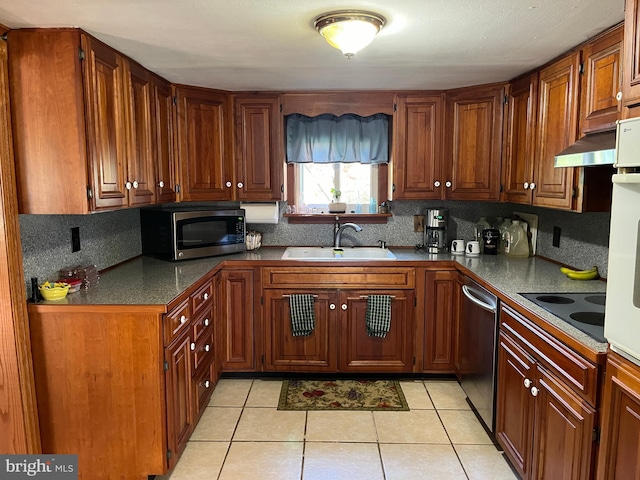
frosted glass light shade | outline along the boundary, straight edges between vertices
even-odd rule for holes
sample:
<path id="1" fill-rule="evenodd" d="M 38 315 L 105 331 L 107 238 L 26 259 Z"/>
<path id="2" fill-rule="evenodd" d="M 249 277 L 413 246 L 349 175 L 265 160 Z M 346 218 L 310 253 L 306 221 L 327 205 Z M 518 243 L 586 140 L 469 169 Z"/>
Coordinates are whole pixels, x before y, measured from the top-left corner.
<path id="1" fill-rule="evenodd" d="M 317 30 L 327 41 L 332 46 L 342 51 L 345 56 L 349 59 L 359 51 L 371 43 L 384 24 L 386 20 L 379 15 L 366 12 L 334 12 L 319 17 L 315 22 L 315 26 Z"/>

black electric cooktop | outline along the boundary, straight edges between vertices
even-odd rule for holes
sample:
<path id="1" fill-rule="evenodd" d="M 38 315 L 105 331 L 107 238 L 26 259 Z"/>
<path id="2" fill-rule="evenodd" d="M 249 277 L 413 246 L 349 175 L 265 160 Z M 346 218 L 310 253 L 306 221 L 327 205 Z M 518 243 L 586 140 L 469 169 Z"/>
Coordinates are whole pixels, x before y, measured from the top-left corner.
<path id="1" fill-rule="evenodd" d="M 604 335 L 605 293 L 521 293 L 519 294 L 537 305 L 570 324 L 600 342 L 606 342 Z"/>

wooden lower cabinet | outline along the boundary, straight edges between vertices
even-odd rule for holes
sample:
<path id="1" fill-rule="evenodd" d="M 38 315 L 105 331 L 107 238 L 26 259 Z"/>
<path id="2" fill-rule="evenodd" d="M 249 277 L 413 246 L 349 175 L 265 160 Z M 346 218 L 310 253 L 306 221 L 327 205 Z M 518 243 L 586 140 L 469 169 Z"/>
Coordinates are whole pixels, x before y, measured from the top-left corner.
<path id="1" fill-rule="evenodd" d="M 359 290 L 315 290 L 301 291 L 275 289 L 265 291 L 265 371 L 353 372 L 410 372 L 412 368 L 411 332 L 413 323 L 414 291 L 396 290 L 381 291 Z M 390 330 L 384 338 L 368 336 L 366 328 L 367 297 L 371 294 L 392 295 Z M 313 332 L 307 336 L 293 336 L 292 331 L 289 301 L 290 294 L 307 293 L 314 295 L 314 308 L 316 324 Z"/>
<path id="2" fill-rule="evenodd" d="M 413 343 L 415 299 L 415 273 L 413 268 L 383 268 L 343 267 L 339 268 L 323 267 L 311 269 L 303 267 L 284 267 L 280 268 L 264 268 L 262 272 L 263 289 L 264 363 L 264 371 L 341 372 L 365 373 L 370 372 L 411 372 L 413 368 Z M 366 328 L 366 313 L 368 295 L 391 295 L 391 319 L 390 330 L 384 338 L 368 336 Z M 309 336 L 293 336 L 291 322 L 289 298 L 293 294 L 314 294 L 315 329 Z M 397 288 L 388 288 L 390 283 Z"/>
<path id="3" fill-rule="evenodd" d="M 636 365 L 614 352 L 609 351 L 607 357 L 606 377 L 601 416 L 602 420 L 601 439 L 598 461 L 597 480 L 614 479 L 636 479 L 640 477 L 640 367 Z"/>
<path id="4" fill-rule="evenodd" d="M 256 371 L 256 361 L 254 307 L 254 273 L 253 269 L 222 269 L 216 276 L 216 287 L 219 306 L 218 311 L 221 329 L 219 346 L 223 371 Z"/>
<path id="5" fill-rule="evenodd" d="M 456 321 L 458 310 L 457 293 L 461 287 L 457 284 L 458 272 L 454 270 L 427 271 L 426 275 L 424 348 L 423 355 L 423 372 L 433 372 L 448 373 L 454 371 L 454 344 Z"/>
<path id="6" fill-rule="evenodd" d="M 512 330 L 508 327 L 518 321 L 527 321 L 511 310 L 503 306 L 501 313 L 501 326 L 507 327 L 500 332 L 498 342 L 498 363 L 496 413 L 496 438 L 510 461 L 522 479 L 573 479 L 578 480 L 591 478 L 593 471 L 593 461 L 595 450 L 594 433 L 596 410 L 580 394 L 572 389 L 565 380 L 551 370 L 542 359 L 545 355 L 529 339 L 518 335 L 518 328 Z"/>

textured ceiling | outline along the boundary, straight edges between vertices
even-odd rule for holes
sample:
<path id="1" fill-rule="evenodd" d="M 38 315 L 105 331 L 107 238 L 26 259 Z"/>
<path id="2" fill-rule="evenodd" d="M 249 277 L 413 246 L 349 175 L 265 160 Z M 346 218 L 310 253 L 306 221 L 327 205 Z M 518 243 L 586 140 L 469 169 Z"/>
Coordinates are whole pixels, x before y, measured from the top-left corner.
<path id="1" fill-rule="evenodd" d="M 507 80 L 544 63 L 623 19 L 624 0 L 226 0 L 1 0 L 0 22 L 11 28 L 78 26 L 173 82 L 232 90 L 398 89 L 444 89 Z M 349 61 L 337 50 L 329 46 L 313 27 L 313 20 L 322 13 L 349 8 L 373 11 L 386 16 L 387 24 L 373 42 Z"/>

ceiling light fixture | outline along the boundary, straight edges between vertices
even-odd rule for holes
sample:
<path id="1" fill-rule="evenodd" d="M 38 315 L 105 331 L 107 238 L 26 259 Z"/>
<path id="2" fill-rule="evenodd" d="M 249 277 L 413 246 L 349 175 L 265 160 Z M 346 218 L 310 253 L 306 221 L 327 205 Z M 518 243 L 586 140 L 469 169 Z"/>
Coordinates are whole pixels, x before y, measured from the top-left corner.
<path id="1" fill-rule="evenodd" d="M 324 14 L 315 20 L 315 28 L 327 41 L 332 46 L 341 50 L 346 57 L 350 59 L 360 50 L 370 44 L 373 40 L 376 34 L 381 30 L 385 23 L 384 17 L 375 13 L 358 11 L 340 11 Z"/>

